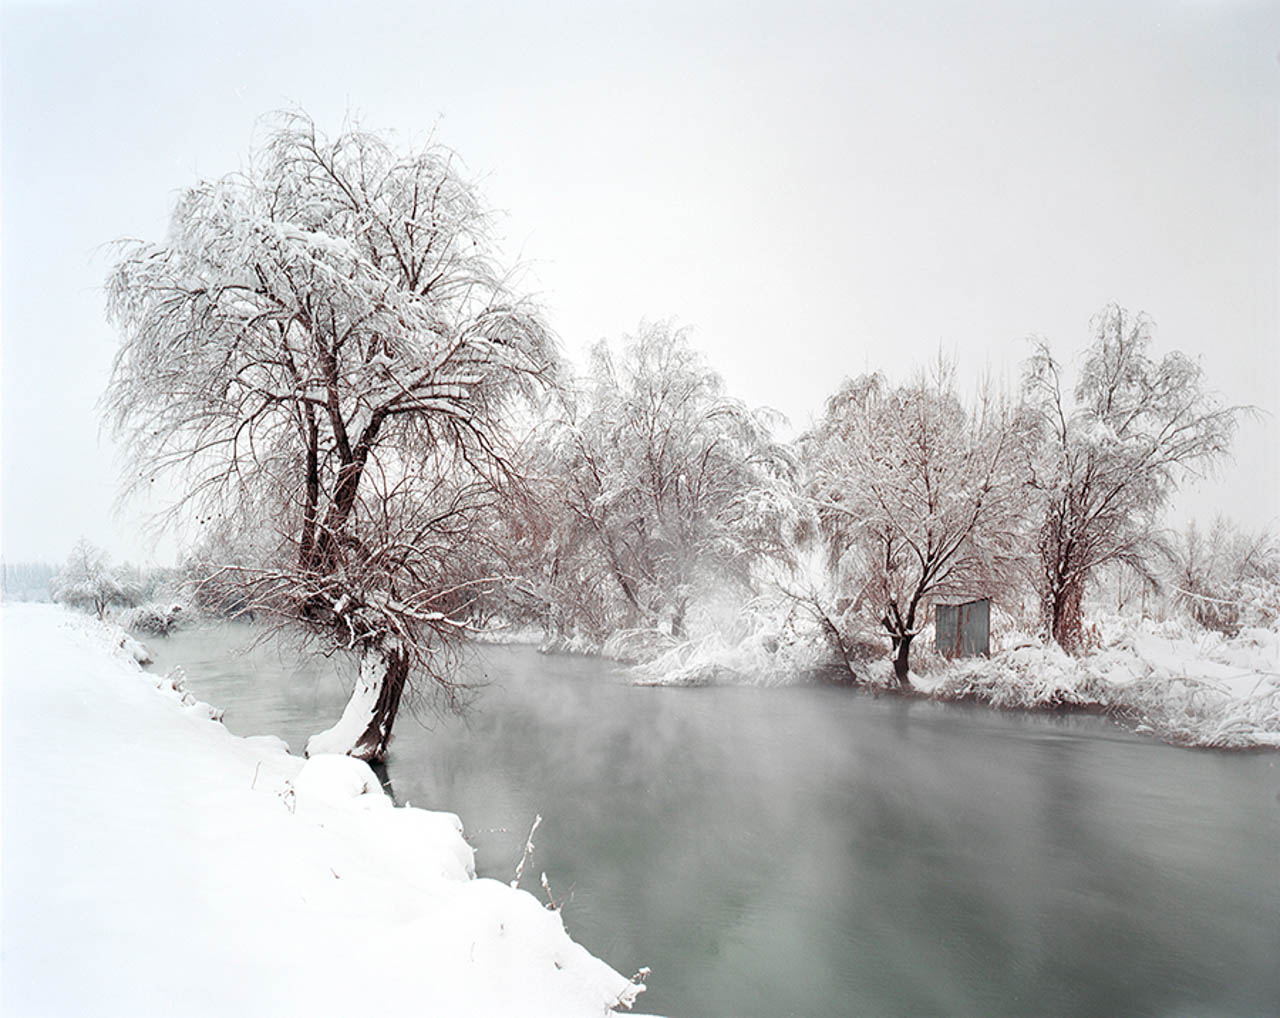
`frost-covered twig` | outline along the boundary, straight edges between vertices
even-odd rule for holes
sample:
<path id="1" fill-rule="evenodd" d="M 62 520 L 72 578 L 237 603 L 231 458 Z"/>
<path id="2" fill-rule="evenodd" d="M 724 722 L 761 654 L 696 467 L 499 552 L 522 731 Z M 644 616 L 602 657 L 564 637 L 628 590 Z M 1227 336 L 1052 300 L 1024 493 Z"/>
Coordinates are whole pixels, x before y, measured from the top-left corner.
<path id="1" fill-rule="evenodd" d="M 552 911 L 560 911 L 573 897 L 573 889 L 571 886 L 568 896 L 563 899 L 557 900 L 554 895 L 550 886 L 547 874 L 543 871 L 540 878 L 541 885 L 547 897 L 548 901 L 546 908 Z"/>
<path id="2" fill-rule="evenodd" d="M 511 888 L 518 888 L 525 867 L 535 849 L 533 837 L 542 821 L 542 816 L 537 814 L 527 837 L 522 856 L 515 870 L 515 877 L 511 883 Z"/>

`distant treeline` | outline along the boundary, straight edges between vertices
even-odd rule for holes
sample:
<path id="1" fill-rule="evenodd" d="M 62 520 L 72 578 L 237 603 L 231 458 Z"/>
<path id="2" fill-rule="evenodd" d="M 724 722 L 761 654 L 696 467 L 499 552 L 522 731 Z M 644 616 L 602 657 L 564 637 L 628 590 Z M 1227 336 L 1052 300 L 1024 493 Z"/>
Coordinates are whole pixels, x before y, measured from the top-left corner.
<path id="1" fill-rule="evenodd" d="M 23 601 L 51 601 L 50 585 L 56 571 L 56 567 L 44 562 L 24 562 L 12 563 L 2 562 L 0 566 L 0 592 L 6 600 Z"/>

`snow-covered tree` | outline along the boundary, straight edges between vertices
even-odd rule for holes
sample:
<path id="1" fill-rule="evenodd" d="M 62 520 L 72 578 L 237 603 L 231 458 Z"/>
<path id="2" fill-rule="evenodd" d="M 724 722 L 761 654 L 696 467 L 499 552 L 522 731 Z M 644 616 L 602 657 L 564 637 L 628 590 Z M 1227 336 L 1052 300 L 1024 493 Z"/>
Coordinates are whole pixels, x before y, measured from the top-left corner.
<path id="1" fill-rule="evenodd" d="M 107 553 L 82 538 L 74 547 L 63 567 L 54 576 L 51 583 L 51 594 L 55 601 L 95 614 L 100 619 L 104 618 L 107 608 L 113 606 L 129 606 L 137 603 L 137 592 L 111 569 Z"/>
<path id="2" fill-rule="evenodd" d="M 551 479 L 551 511 L 543 543 L 543 586 L 561 624 L 609 630 L 634 626 L 662 629 L 683 638 L 690 606 L 711 592 L 738 597 L 750 590 L 758 567 L 789 556 L 789 530 L 796 512 L 792 457 L 772 436 L 772 417 L 725 394 L 723 382 L 689 345 L 685 332 L 663 324 L 645 326 L 616 352 L 604 341 L 592 349 L 590 371 L 564 413 L 543 438 L 542 472 Z"/>
<path id="3" fill-rule="evenodd" d="M 1174 600 L 1201 626 L 1234 636 L 1242 627 L 1272 625 L 1280 616 L 1280 541 L 1272 531 L 1245 532 L 1223 516 L 1217 516 L 1207 530 L 1201 530 L 1193 521 L 1172 542 L 1168 584 Z"/>
<path id="4" fill-rule="evenodd" d="M 847 606 L 844 616 L 872 618 L 889 636 L 897 682 L 909 685 L 909 646 L 928 620 L 928 608 L 941 595 L 1006 597 L 1020 582 L 1029 505 L 1020 466 L 1023 435 L 1016 413 L 988 387 L 972 410 L 966 408 L 955 391 L 952 369 L 940 363 L 936 371 L 907 385 L 892 386 L 880 375 L 866 375 L 846 383 L 829 399 L 823 419 L 803 441 L 808 470 L 806 489 L 817 517 L 837 598 Z"/>
<path id="5" fill-rule="evenodd" d="M 451 152 L 432 140 L 403 152 L 384 137 L 349 128 L 328 139 L 304 113 L 279 115 L 244 172 L 199 183 L 181 195 L 163 244 L 129 244 L 108 278 L 109 309 L 123 336 L 106 399 L 112 423 L 135 459 L 132 475 L 139 488 L 168 473 L 181 494 L 170 514 L 177 521 L 222 529 L 231 546 L 249 550 L 211 570 L 223 588 L 234 582 L 236 610 L 292 623 L 361 657 L 360 682 L 338 726 L 312 740 L 312 751 L 344 751 L 369 760 L 384 756 L 403 690 L 415 674 L 450 704 L 457 686 L 441 655 L 467 627 L 473 592 L 488 581 L 469 551 L 483 535 L 475 521 L 517 483 L 507 451 L 511 417 L 523 400 L 546 384 L 556 358 L 539 306 L 518 294 L 492 254 L 489 214 Z"/>
<path id="6" fill-rule="evenodd" d="M 1110 304 L 1094 320 L 1095 339 L 1084 360 L 1072 399 L 1063 390 L 1063 369 L 1043 343 L 1029 362 L 1024 384 L 1029 408 L 1037 422 L 1042 437 L 1030 462 L 1032 482 L 1044 497 L 1038 552 L 1041 613 L 1046 632 L 1068 651 L 1079 647 L 1082 637 L 1081 603 L 1086 583 L 1097 568 L 1119 561 L 1149 576 L 1159 553 L 1159 515 L 1175 489 L 1180 474 L 1208 467 L 1227 452 L 1241 408 L 1225 406 L 1205 388 L 1201 367 L 1177 351 L 1156 362 L 1147 355 L 1153 325 L 1147 317 Z"/>

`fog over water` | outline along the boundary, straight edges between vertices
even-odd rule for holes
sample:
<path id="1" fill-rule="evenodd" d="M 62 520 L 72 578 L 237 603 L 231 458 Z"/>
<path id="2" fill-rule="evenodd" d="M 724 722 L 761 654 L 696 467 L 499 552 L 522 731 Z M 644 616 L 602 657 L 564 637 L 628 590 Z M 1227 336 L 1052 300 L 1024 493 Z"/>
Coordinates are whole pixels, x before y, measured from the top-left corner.
<path id="1" fill-rule="evenodd" d="M 421 723 L 402 717 L 385 772 L 398 801 L 458 811 L 465 822 L 481 874 L 510 880 L 535 813 L 544 816 L 524 886 L 541 896 L 536 875 L 545 872 L 572 935 L 619 970 L 654 969 L 643 1009 L 657 1013 L 745 1018 L 790 1015 L 1259 1015 L 1280 1001 L 1280 772 L 1273 755 L 1176 750 L 1127 733 L 1103 718 L 1011 714 L 815 687 L 670 689 L 635 687 L 620 670 L 595 660 L 540 655 L 527 646 L 477 649 L 470 674 L 486 683 L 469 718 Z M 246 630 L 223 627 L 150 640 L 159 671 L 181 663 L 197 696 L 223 706 L 232 732 L 281 734 L 296 748 L 340 713 L 347 693 L 332 663 L 261 647 L 246 657 L 229 654 Z"/>

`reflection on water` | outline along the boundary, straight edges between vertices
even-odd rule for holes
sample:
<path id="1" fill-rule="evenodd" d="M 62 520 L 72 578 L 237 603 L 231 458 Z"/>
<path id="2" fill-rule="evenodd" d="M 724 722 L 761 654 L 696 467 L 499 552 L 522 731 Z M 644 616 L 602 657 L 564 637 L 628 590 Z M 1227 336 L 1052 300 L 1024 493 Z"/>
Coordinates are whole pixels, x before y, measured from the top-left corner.
<path id="1" fill-rule="evenodd" d="M 544 815 L 530 871 L 546 873 L 573 936 L 620 970 L 654 969 L 642 1009 L 675 1016 L 1032 1015 L 1280 1015 L 1280 771 L 1276 757 L 1175 750 L 1128 735 L 1101 719 L 1040 717 L 860 695 L 839 689 L 641 689 L 600 661 L 542 657 L 529 648 L 484 648 L 468 666 L 489 683 L 470 718 L 424 722 L 402 716 L 386 771 L 398 800 L 462 815 L 482 874 L 510 879 L 535 812 Z M 149 641 L 159 669 L 181 662 L 197 695 L 226 709 L 226 725 L 239 734 L 279 734 L 299 752 L 307 736 L 340 716 L 346 688 L 332 661 L 297 659 L 269 647 L 230 657 L 242 630 L 222 628 Z"/>

